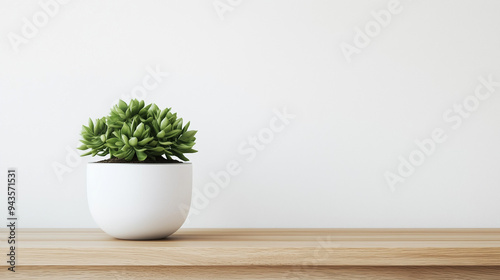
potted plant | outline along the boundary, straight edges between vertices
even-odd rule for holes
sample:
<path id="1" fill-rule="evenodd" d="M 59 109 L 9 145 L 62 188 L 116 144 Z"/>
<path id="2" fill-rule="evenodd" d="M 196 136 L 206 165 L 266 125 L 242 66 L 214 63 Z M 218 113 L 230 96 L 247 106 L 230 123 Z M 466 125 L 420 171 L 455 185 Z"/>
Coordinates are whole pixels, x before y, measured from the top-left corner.
<path id="1" fill-rule="evenodd" d="M 184 154 L 198 152 L 194 150 L 196 130 L 188 130 L 190 123 L 183 125 L 183 119 L 171 112 L 171 108 L 162 110 L 155 104 L 145 105 L 144 101 L 134 100 L 128 104 L 121 100 L 111 110 L 110 115 L 95 120 L 89 119 L 88 126 L 83 126 L 80 150 L 90 150 L 81 156 L 105 156 L 109 155 L 109 159 L 87 164 L 87 194 L 90 211 L 94 219 L 103 231 L 116 238 L 139 240 L 164 238 L 178 230 L 185 221 L 191 200 L 192 190 L 192 164 L 183 161 L 189 161 Z"/>

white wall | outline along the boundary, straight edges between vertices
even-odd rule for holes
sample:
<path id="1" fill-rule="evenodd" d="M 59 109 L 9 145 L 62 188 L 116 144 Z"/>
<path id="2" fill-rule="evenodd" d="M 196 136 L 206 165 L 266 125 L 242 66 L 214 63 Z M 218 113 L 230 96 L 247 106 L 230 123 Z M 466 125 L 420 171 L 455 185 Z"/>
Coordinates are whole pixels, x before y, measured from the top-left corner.
<path id="1" fill-rule="evenodd" d="M 196 196 L 187 227 L 500 227 L 500 197 L 500 85 L 495 83 L 489 90 L 479 81 L 480 77 L 500 81 L 500 1 L 322 1 L 230 1 L 234 6 L 223 6 L 226 1 L 73 1 L 48 7 L 53 15 L 44 23 L 44 10 L 37 1 L 0 1 L 0 178 L 2 186 L 0 208 L 6 209 L 6 170 L 13 165 L 19 169 L 18 215 L 20 227 L 96 227 L 87 208 L 85 181 L 86 162 L 100 160 L 96 158 L 74 159 L 81 126 L 90 118 L 106 115 L 112 102 L 128 95 L 149 75 L 147 68 L 170 73 L 144 95 L 147 102 L 155 102 L 161 107 L 172 107 L 199 132 L 197 148 L 200 152 L 190 157 L 194 165 L 194 187 L 203 194 L 205 186 L 213 181 L 210 173 L 222 171 L 230 161 L 237 161 L 242 173 L 230 177 L 230 183 L 206 204 Z M 445 137 L 414 171 L 391 189 L 385 178 L 386 171 L 398 174 L 399 157 L 420 156 L 415 141 L 430 137 L 437 128 Z M 267 133 L 270 121 L 284 108 L 295 117 L 260 150 L 251 147 L 249 137 Z M 389 5 L 393 14 L 385 27 L 370 21 Z M 367 25 L 375 33 L 368 43 L 356 32 L 356 28 L 364 29 Z M 465 101 L 472 112 L 455 113 L 454 105 Z M 30 30 L 23 18 L 32 23 L 35 14 L 38 31 Z M 345 55 L 341 49 L 350 44 L 352 55 Z M 214 3 L 232 10 L 215 10 Z M 54 166 L 66 172 L 57 176 Z M 0 219 L 6 220 L 6 211 L 1 210 Z"/>

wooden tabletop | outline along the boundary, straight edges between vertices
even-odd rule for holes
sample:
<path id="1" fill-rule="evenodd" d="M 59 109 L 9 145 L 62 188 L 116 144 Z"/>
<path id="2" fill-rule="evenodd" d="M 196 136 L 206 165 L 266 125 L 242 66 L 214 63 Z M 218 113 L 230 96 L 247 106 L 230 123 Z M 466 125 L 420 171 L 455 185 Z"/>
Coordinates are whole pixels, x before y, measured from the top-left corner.
<path id="1" fill-rule="evenodd" d="M 396 280 L 439 279 L 472 280 L 500 280 L 500 229 L 182 229 L 167 239 L 151 241 L 130 241 L 114 239 L 98 229 L 18 229 L 16 236 L 16 272 L 8 271 L 6 261 L 0 262 L 0 279 L 128 279 L 132 280 L 143 279 L 309 279 L 348 280 L 359 279 Z M 7 260 L 7 229 L 0 232 L 4 237 L 0 244 L 1 253 Z"/>
<path id="2" fill-rule="evenodd" d="M 182 229 L 167 239 L 151 241 L 131 241 L 114 239 L 98 229 L 19 229 L 17 235 L 19 265 L 125 265 L 146 266 L 150 265 L 169 266 L 215 266 L 226 265 L 245 266 L 254 265 L 277 266 L 317 265 L 324 266 L 425 266 L 430 265 L 453 266 L 500 266 L 500 229 L 494 229 Z M 2 255 L 7 249 L 7 241 L 1 243 Z M 1 235 L 6 235 L 6 229 Z"/>

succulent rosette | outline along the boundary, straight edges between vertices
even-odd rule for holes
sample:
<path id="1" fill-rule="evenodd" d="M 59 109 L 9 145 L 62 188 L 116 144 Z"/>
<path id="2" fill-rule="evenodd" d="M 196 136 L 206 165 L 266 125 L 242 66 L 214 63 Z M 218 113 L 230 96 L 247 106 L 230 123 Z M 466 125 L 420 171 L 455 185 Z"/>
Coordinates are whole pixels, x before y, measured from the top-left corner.
<path id="1" fill-rule="evenodd" d="M 172 113 L 170 108 L 160 110 L 156 104 L 145 105 L 144 101 L 134 99 L 128 104 L 121 100 L 112 109 L 108 116 L 96 119 L 94 123 L 90 118 L 88 126 L 83 125 L 81 134 L 83 139 L 79 140 L 84 144 L 77 149 L 84 150 L 90 150 L 81 156 L 93 155 L 104 156 L 109 154 L 111 158 L 116 158 L 128 161 L 138 160 L 143 161 L 147 159 L 156 160 L 162 157 L 172 161 L 174 156 L 183 161 L 190 161 L 184 154 L 198 152 L 192 148 L 195 144 L 197 130 L 189 130 L 190 122 L 183 126 L 183 119 L 177 117 L 177 113 Z"/>

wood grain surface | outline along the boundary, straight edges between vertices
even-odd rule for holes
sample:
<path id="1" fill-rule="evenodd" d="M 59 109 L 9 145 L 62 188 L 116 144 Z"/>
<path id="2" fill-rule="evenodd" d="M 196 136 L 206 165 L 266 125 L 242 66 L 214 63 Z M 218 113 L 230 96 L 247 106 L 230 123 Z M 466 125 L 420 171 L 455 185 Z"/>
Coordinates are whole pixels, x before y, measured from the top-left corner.
<path id="1" fill-rule="evenodd" d="M 393 267 L 389 266 L 365 267 L 348 266 L 334 267 L 307 267 L 301 268 L 285 266 L 247 266 L 241 267 L 237 266 L 183 267 L 133 266 L 83 266 L 78 267 L 64 266 L 30 266 L 21 268 L 17 273 L 0 272 L 0 279 L 63 279 L 67 280 L 88 279 L 123 279 L 127 280 L 158 279 L 221 279 L 225 280 L 254 279 L 298 279 L 365 280 L 435 280 L 499 280 L 500 271 L 499 267 L 463 267 L 459 266 L 447 267 L 436 266 L 410 267 Z"/>
<path id="2" fill-rule="evenodd" d="M 150 241 L 131 241 L 114 239 L 97 229 L 19 229 L 17 235 L 17 273 L 7 272 L 7 264 L 4 260 L 1 265 L 0 279 L 13 279 L 18 276 L 22 279 L 66 279 L 71 275 L 70 279 L 197 279 L 296 279 L 500 279 L 500 229 L 182 229 L 167 239 Z M 2 229 L 1 254 L 7 254 L 6 230 Z M 426 278 L 414 278 L 424 274 Z M 454 276 L 449 278 L 442 275 Z"/>

